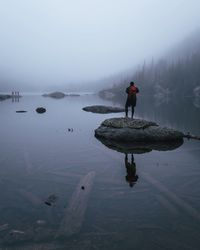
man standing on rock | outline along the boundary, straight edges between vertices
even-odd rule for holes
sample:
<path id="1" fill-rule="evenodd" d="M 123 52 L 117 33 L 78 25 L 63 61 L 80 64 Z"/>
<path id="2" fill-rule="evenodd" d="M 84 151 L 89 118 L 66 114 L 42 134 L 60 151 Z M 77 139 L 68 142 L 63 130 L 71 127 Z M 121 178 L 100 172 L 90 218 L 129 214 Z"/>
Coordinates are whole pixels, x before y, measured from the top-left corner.
<path id="1" fill-rule="evenodd" d="M 133 118 L 134 113 L 134 109 L 136 105 L 137 97 L 136 99 L 136 94 L 139 93 L 139 89 L 134 85 L 134 82 L 130 82 L 130 86 L 126 89 L 127 96 L 128 94 L 125 106 L 126 117 L 128 117 L 128 107 L 132 106 L 131 107 L 132 109 L 132 113 L 131 117 Z"/>

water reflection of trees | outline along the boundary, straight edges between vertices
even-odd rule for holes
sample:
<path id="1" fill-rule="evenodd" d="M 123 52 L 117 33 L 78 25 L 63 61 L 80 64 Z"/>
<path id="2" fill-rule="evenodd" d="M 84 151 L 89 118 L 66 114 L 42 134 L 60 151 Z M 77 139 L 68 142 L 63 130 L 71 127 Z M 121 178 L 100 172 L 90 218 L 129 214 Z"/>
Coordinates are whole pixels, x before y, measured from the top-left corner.
<path id="1" fill-rule="evenodd" d="M 200 112 L 200 99 L 198 96 L 193 98 L 189 97 L 180 98 L 178 95 L 177 98 L 169 98 L 168 96 L 160 98 L 156 98 L 152 96 L 150 97 L 139 95 L 138 97 L 137 106 L 135 110 L 136 116 L 147 119 L 153 120 L 161 125 L 168 126 L 181 130 L 185 132 L 189 132 L 199 134 Z M 118 104 L 124 105 L 124 100 L 118 99 Z M 117 102 L 115 99 L 115 103 Z"/>
<path id="2" fill-rule="evenodd" d="M 196 96 L 194 99 L 193 104 L 196 108 L 200 109 L 200 96 Z"/>
<path id="3" fill-rule="evenodd" d="M 182 98 L 172 99 L 168 102 L 165 102 L 160 105 L 156 105 L 154 99 L 152 104 L 152 101 L 142 97 L 141 97 L 138 101 L 138 105 L 136 111 L 137 112 L 139 116 L 146 117 L 150 119 L 154 118 L 153 119 L 162 125 L 166 125 L 171 126 L 177 129 L 185 131 L 189 131 L 194 133 L 198 133 L 199 132 L 199 128 L 200 116 L 199 117 L 200 109 L 196 107 L 198 105 L 194 106 L 194 99 L 192 98 Z"/>

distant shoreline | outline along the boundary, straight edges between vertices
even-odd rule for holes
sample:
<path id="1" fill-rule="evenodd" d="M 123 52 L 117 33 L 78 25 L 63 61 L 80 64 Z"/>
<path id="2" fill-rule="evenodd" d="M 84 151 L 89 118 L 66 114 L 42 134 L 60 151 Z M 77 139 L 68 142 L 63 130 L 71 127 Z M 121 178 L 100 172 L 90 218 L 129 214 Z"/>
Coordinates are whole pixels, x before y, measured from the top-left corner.
<path id="1" fill-rule="evenodd" d="M 83 95 L 92 95 L 99 94 L 95 92 L 83 91 L 83 92 L 81 91 L 79 92 L 63 92 L 64 94 L 69 95 L 78 94 L 82 96 Z M 44 95 L 44 92 L 20 92 L 20 95 L 24 96 L 25 95 L 40 95 L 40 96 Z M 0 96 L 5 96 L 5 95 L 9 96 L 8 95 L 12 97 L 11 91 L 3 92 L 4 91 L 0 92 Z M 52 93 L 48 91 L 47 91 L 47 93 Z"/>

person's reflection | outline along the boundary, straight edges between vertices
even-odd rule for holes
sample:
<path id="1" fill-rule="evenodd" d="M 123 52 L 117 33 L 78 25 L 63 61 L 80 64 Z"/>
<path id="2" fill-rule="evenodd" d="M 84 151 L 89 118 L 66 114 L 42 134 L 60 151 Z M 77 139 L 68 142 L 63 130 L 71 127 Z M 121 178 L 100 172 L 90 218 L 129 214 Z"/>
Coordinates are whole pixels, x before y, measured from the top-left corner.
<path id="1" fill-rule="evenodd" d="M 138 179 L 138 175 L 136 175 L 136 165 L 134 161 L 134 157 L 132 153 L 131 156 L 131 164 L 128 160 L 128 154 L 125 154 L 125 165 L 127 173 L 126 177 L 125 177 L 127 182 L 128 182 L 130 187 L 133 187 L 135 183 L 136 183 Z"/>

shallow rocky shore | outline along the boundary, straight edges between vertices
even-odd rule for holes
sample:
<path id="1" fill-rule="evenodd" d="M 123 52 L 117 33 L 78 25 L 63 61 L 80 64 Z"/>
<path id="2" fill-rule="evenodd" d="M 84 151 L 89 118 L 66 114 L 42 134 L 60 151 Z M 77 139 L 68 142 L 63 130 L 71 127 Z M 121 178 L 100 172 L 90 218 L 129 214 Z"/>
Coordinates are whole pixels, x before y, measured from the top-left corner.
<path id="1" fill-rule="evenodd" d="M 154 122 L 144 120 L 140 119 L 120 118 L 112 118 L 104 121 L 100 126 L 100 127 L 95 130 L 95 136 L 103 139 L 116 141 L 123 142 L 163 142 L 178 141 L 182 141 L 184 136 L 182 132 L 169 128 L 160 126 Z"/>
<path id="2" fill-rule="evenodd" d="M 0 94 L 0 101 L 7 100 L 5 99 L 9 99 L 13 96 L 9 95 Z"/>

